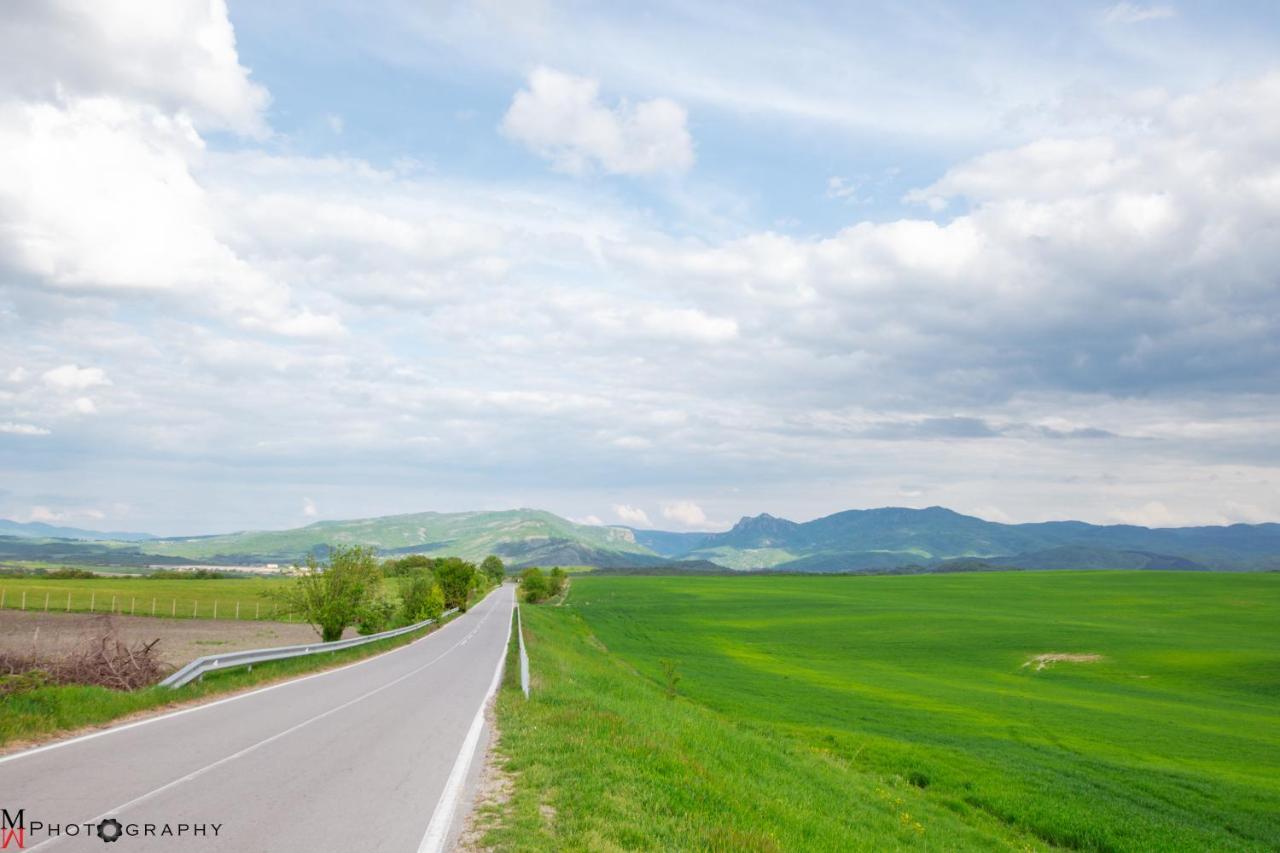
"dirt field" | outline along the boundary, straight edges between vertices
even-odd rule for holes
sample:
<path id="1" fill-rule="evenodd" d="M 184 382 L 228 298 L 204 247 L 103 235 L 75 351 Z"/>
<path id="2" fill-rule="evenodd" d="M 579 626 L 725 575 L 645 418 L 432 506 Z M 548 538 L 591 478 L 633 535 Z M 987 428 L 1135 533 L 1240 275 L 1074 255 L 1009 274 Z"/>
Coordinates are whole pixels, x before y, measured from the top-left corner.
<path id="1" fill-rule="evenodd" d="M 203 655 L 219 652 L 313 642 L 320 638 L 309 625 L 276 622 L 212 620 L 172 620 L 140 617 L 34 612 L 0 610 L 0 651 L 30 652 L 33 647 L 41 654 L 57 654 L 98 633 L 102 620 L 111 618 L 121 639 L 127 642 L 161 640 L 157 648 L 164 662 L 177 667 Z M 344 636 L 355 636 L 354 629 L 349 629 Z"/>

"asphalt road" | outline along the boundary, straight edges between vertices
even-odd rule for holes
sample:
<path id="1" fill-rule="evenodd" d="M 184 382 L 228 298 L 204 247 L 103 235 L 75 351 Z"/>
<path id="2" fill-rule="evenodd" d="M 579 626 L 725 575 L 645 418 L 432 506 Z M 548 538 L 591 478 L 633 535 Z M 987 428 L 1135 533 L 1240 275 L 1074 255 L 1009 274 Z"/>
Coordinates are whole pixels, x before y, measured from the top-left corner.
<path id="1" fill-rule="evenodd" d="M 509 584 L 491 594 L 468 613 L 419 641 L 354 665 L 82 738 L 0 759 L 0 809 L 24 809 L 25 823 L 61 824 L 62 836 L 29 831 L 25 849 L 113 851 L 415 851 L 437 847 L 456 835 L 465 807 L 449 808 L 465 802 L 465 759 L 480 741 L 479 715 L 506 649 L 515 591 Z M 89 827 L 105 817 L 118 819 L 125 834 L 107 847 Z M 78 836 L 67 835 L 70 823 L 80 824 Z"/>

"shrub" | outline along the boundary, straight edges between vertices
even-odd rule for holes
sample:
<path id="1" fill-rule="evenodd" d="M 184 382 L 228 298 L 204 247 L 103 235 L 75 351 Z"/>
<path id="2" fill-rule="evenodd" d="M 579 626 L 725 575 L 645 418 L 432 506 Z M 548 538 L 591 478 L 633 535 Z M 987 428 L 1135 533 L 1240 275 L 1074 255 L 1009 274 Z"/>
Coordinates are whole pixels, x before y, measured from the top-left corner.
<path id="1" fill-rule="evenodd" d="M 430 618 L 438 618 L 445 609 L 443 592 L 431 574 L 424 570 L 419 570 L 402 578 L 400 583 L 401 605 L 401 617 L 406 625 Z"/>
<path id="2" fill-rule="evenodd" d="M 468 597 L 472 589 L 476 570 L 474 565 L 455 556 L 438 560 L 434 570 L 436 581 L 442 590 L 446 607 L 459 609 L 466 612 Z"/>
<path id="3" fill-rule="evenodd" d="M 549 585 L 546 577 L 540 568 L 532 567 L 524 570 L 521 576 L 521 589 L 526 602 L 535 603 L 545 599 L 549 593 Z"/>
<path id="4" fill-rule="evenodd" d="M 395 602 L 384 596 L 379 596 L 366 602 L 358 614 L 357 631 L 363 635 L 374 634 L 388 629 L 396 614 L 397 608 Z"/>

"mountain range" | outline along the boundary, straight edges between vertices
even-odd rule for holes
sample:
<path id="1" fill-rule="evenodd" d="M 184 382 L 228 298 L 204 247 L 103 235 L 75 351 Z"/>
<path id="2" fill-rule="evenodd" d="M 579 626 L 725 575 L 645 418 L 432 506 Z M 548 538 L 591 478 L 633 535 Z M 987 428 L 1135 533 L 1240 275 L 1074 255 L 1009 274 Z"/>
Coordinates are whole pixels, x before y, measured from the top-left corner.
<path id="1" fill-rule="evenodd" d="M 515 567 L 531 565 L 593 565 L 601 568 L 722 567 L 738 570 L 764 569 L 803 572 L 926 570 L 1117 568 L 1203 570 L 1280 570 L 1280 523 L 1154 529 L 1131 525 L 1100 526 L 1077 521 L 1005 524 L 967 516 L 939 506 L 924 509 L 890 508 L 845 511 L 803 523 L 764 514 L 746 517 L 724 532 L 678 532 L 580 524 L 541 510 L 525 509 L 492 512 L 420 513 L 343 521 L 324 521 L 291 530 L 243 532 L 205 536 L 145 538 L 145 534 L 107 534 L 0 522 L 0 559 L 52 559 L 128 565 L 185 562 L 240 564 L 295 561 L 336 544 L 370 544 L 386 555 L 418 553 L 461 556 L 475 561 L 493 552 Z M 91 536 L 101 541 L 79 542 Z"/>

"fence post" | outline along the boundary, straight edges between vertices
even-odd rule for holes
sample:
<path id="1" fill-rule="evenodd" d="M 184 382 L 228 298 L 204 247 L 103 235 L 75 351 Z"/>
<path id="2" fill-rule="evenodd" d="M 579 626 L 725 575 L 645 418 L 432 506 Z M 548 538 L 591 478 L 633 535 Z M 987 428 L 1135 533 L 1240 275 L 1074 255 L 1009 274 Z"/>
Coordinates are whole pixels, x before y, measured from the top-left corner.
<path id="1" fill-rule="evenodd" d="M 135 614 L 136 606 L 136 597 L 131 597 L 131 607 L 130 614 L 131 616 Z"/>
<path id="2" fill-rule="evenodd" d="M 66 608 L 66 612 L 70 613 L 71 601 L 71 593 L 72 592 L 68 591 Z"/>
<path id="3" fill-rule="evenodd" d="M 156 605 L 156 599 L 157 598 L 153 597 L 153 602 L 151 610 L 151 615 L 155 617 Z"/>
<path id="4" fill-rule="evenodd" d="M 91 591 L 91 600 L 90 613 L 94 612 L 95 608 L 96 598 L 96 591 Z"/>
<path id="5" fill-rule="evenodd" d="M 216 620 L 217 618 L 218 602 L 215 598 L 215 602 L 213 608 L 213 619 Z"/>
<path id="6" fill-rule="evenodd" d="M 238 601 L 236 602 L 235 619 L 238 621 L 240 618 L 240 602 Z"/>
<path id="7" fill-rule="evenodd" d="M 255 620 L 258 620 L 260 615 L 260 602 L 255 602 Z"/>
<path id="8" fill-rule="evenodd" d="M 116 606 L 117 596 L 114 594 L 112 594 L 111 609 L 110 611 L 113 615 L 116 611 Z"/>
<path id="9" fill-rule="evenodd" d="M 27 592 L 25 589 L 22 594 L 21 608 L 24 612 L 26 609 L 26 604 Z"/>
<path id="10" fill-rule="evenodd" d="M 49 604 L 50 592 L 46 592 L 45 604 L 44 609 L 47 613 L 49 609 Z"/>

